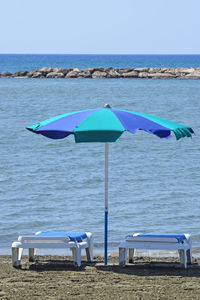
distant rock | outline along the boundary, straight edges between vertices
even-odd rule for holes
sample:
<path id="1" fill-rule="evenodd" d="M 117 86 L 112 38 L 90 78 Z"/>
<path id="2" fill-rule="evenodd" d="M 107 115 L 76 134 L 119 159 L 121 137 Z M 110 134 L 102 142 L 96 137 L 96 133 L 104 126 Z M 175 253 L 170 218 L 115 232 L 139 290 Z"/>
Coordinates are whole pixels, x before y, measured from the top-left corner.
<path id="1" fill-rule="evenodd" d="M 92 73 L 92 78 L 106 78 L 107 77 L 107 73 L 103 71 L 96 71 Z"/>
<path id="2" fill-rule="evenodd" d="M 64 78 L 65 75 L 63 73 L 54 71 L 49 73 L 46 75 L 46 78 Z"/>
<path id="3" fill-rule="evenodd" d="M 63 73 L 66 77 L 66 74 L 70 72 L 72 69 L 62 69 L 61 73 Z"/>
<path id="4" fill-rule="evenodd" d="M 99 68 L 93 68 L 92 73 L 94 73 L 96 71 L 102 72 L 106 72 L 106 69 L 101 67 L 97 67 Z"/>
<path id="5" fill-rule="evenodd" d="M 39 72 L 39 70 L 33 69 L 34 70 L 31 70 L 26 74 L 28 78 L 29 76 L 31 78 L 32 77 L 34 73 Z M 40 73 L 42 74 L 41 71 Z"/>
<path id="6" fill-rule="evenodd" d="M 91 78 L 92 76 L 90 71 L 88 70 L 83 70 L 79 72 L 78 77 L 79 78 Z"/>
<path id="7" fill-rule="evenodd" d="M 64 69 L 60 68 L 53 68 L 53 72 L 60 73 L 62 73 L 62 70 Z"/>
<path id="8" fill-rule="evenodd" d="M 160 70 L 161 73 L 166 73 L 175 74 L 175 70 L 176 69 L 172 68 L 168 67 L 170 68 L 161 68 L 161 72 Z"/>
<path id="9" fill-rule="evenodd" d="M 195 72 L 187 74 L 186 77 L 187 78 L 196 79 L 200 79 L 200 70 L 199 72 Z"/>
<path id="10" fill-rule="evenodd" d="M 37 71 L 33 73 L 31 77 L 34 78 L 45 78 L 44 74 L 41 72 Z"/>
<path id="11" fill-rule="evenodd" d="M 1 77 L 12 77 L 13 74 L 7 71 L 5 71 L 1 73 Z"/>
<path id="12" fill-rule="evenodd" d="M 78 68 L 75 68 L 73 69 L 66 74 L 65 78 L 78 78 L 80 71 Z"/>
<path id="13" fill-rule="evenodd" d="M 175 78 L 175 75 L 168 73 L 150 73 L 152 74 L 148 74 L 148 78 Z"/>
<path id="14" fill-rule="evenodd" d="M 148 73 L 146 72 L 139 72 L 138 77 L 139 78 L 148 78 Z"/>
<path id="15" fill-rule="evenodd" d="M 46 74 L 54 71 L 53 70 L 51 67 L 43 67 L 38 70 L 38 71 L 42 72 L 44 74 L 45 73 Z"/>
<path id="16" fill-rule="evenodd" d="M 151 73 L 159 73 L 161 70 L 161 68 L 149 68 L 148 72 Z"/>
<path id="17" fill-rule="evenodd" d="M 137 78 L 138 76 L 138 72 L 136 71 L 129 71 L 131 72 L 122 73 L 121 76 L 125 78 Z"/>
<path id="18" fill-rule="evenodd" d="M 133 71 L 133 69 L 129 68 L 121 68 L 123 69 L 118 69 L 118 73 L 122 74 L 123 73 L 127 73 Z"/>
<path id="19" fill-rule="evenodd" d="M 148 72 L 149 70 L 149 68 L 145 67 L 141 68 L 135 68 L 134 71 L 141 72 Z"/>
<path id="20" fill-rule="evenodd" d="M 191 74 L 195 72 L 195 69 L 194 68 L 190 68 L 188 69 L 184 69 L 182 72 L 182 73 L 187 74 Z"/>
<path id="21" fill-rule="evenodd" d="M 183 74 L 185 69 L 186 68 L 181 67 L 177 67 L 176 69 L 175 67 L 175 73 L 178 74 Z"/>
<path id="22" fill-rule="evenodd" d="M 13 76 L 14 77 L 25 77 L 26 76 L 28 72 L 26 71 L 18 71 L 14 73 Z"/>
<path id="23" fill-rule="evenodd" d="M 35 69 L 28 71 L 18 71 L 13 74 L 7 71 L 0 73 L 0 77 L 3 78 L 21 77 L 25 78 L 29 77 L 30 78 L 164 78 L 177 78 L 184 79 L 182 78 L 200 79 L 200 67 L 194 68 L 188 68 L 180 67 L 174 68 L 170 67 L 156 68 L 150 68 L 146 67 L 140 68 L 112 68 L 113 67 L 107 68 L 100 67 L 80 69 L 76 68 L 59 68 L 43 67 L 39 69 Z"/>
<path id="24" fill-rule="evenodd" d="M 113 68 L 106 70 L 107 76 L 109 78 L 118 78 L 122 75 L 117 71 L 119 70 L 111 69 Z"/>

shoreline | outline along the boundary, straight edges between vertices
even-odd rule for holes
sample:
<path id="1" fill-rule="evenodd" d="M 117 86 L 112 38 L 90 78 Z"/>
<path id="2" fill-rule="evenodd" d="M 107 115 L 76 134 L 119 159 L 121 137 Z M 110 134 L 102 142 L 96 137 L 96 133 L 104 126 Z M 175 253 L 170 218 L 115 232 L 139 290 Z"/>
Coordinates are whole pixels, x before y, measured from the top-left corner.
<path id="1" fill-rule="evenodd" d="M 83 69 L 73 68 L 59 68 L 43 67 L 39 69 L 35 69 L 28 71 L 18 71 L 13 73 L 6 71 L 0 73 L 0 78 L 61 78 L 65 79 L 70 78 L 136 78 L 140 79 L 141 78 L 150 79 L 154 78 L 161 79 L 200 79 L 200 67 L 192 68 L 177 67 L 177 68 L 166 67 L 158 68 L 150 68 L 146 67 L 140 68 L 111 68 L 104 68 L 100 67 L 96 68 L 87 68 Z"/>
<path id="2" fill-rule="evenodd" d="M 162 257 L 174 258 L 178 257 L 178 252 L 175 250 L 135 250 L 135 253 L 136 257 L 139 256 L 153 258 L 164 258 Z M 49 255 L 64 256 L 66 255 L 70 257 L 71 253 L 70 249 L 52 249 L 46 248 L 48 249 L 38 249 L 37 253 L 40 253 L 37 255 Z M 9 247 L 0 247 L 0 259 L 1 257 L 2 256 L 7 256 L 11 255 L 11 243 Z M 108 248 L 108 256 L 111 257 L 118 257 L 119 253 L 118 248 L 119 243 L 117 246 L 112 248 Z M 200 248 L 199 244 L 195 247 L 192 243 L 192 256 L 195 258 L 200 259 Z M 97 256 L 104 257 L 104 248 L 94 247 L 94 255 Z"/>
<path id="3" fill-rule="evenodd" d="M 108 257 L 108 266 L 104 266 L 102 257 L 95 255 L 93 263 L 87 263 L 85 255 L 83 256 L 81 268 L 77 268 L 72 265 L 72 256 L 38 256 L 38 261 L 34 263 L 29 263 L 27 256 L 23 256 L 21 269 L 12 268 L 11 255 L 0 255 L 0 298 L 4 300 L 7 299 L 42 299 L 93 299 L 97 300 L 104 299 L 154 299 L 200 299 L 200 259 L 193 259 L 193 264 L 186 269 L 180 269 L 178 259 L 170 258 L 164 258 L 160 259 L 141 257 L 136 258 L 134 264 L 128 264 L 123 268 L 118 266 L 118 262 L 117 257 Z"/>

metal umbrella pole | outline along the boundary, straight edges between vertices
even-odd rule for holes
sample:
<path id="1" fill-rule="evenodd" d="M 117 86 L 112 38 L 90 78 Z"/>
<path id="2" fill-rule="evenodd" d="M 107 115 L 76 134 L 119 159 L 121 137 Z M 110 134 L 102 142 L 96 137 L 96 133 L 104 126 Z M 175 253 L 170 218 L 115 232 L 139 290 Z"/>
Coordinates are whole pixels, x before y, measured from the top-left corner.
<path id="1" fill-rule="evenodd" d="M 109 143 L 105 143 L 105 222 L 104 226 L 105 224 L 104 241 L 104 264 L 107 265 L 107 261 L 108 241 L 108 159 Z"/>

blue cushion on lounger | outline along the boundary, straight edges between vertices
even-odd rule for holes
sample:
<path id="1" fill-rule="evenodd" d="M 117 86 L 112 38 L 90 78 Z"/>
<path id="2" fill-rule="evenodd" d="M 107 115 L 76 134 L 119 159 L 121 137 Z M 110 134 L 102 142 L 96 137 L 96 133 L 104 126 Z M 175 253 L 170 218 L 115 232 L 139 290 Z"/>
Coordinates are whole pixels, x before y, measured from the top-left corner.
<path id="1" fill-rule="evenodd" d="M 177 239 L 178 243 L 183 243 L 183 242 L 186 238 L 184 234 L 143 234 L 141 233 L 140 235 L 140 233 L 136 236 L 139 237 L 147 237 L 148 239 L 148 237 L 152 238 L 150 237 L 155 238 L 153 237 L 158 238 L 173 238 Z"/>
<path id="2" fill-rule="evenodd" d="M 81 242 L 83 238 L 84 239 L 88 237 L 87 236 L 86 233 L 80 232 L 42 232 L 38 234 L 37 235 L 37 236 L 46 237 L 69 237 L 70 239 L 70 240 L 74 241 Z"/>

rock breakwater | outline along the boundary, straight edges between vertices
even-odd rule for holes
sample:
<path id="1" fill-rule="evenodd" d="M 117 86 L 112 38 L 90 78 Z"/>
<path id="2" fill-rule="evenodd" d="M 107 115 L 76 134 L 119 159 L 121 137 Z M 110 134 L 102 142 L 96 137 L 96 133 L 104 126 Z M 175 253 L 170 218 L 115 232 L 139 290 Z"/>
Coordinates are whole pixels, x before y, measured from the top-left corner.
<path id="1" fill-rule="evenodd" d="M 168 67 L 162 68 L 149 68 L 145 67 L 141 68 L 111 68 L 101 68 L 103 67 L 95 68 L 84 68 L 86 69 L 70 68 L 67 69 L 63 68 L 59 68 L 43 67 L 39 69 L 34 69 L 30 71 L 19 71 L 12 73 L 7 71 L 0 73 L 0 78 L 160 78 L 164 79 L 171 78 L 177 78 L 181 79 L 188 78 L 200 79 L 200 67 L 194 68 L 185 68 L 181 67 L 173 68 Z"/>

